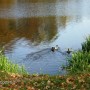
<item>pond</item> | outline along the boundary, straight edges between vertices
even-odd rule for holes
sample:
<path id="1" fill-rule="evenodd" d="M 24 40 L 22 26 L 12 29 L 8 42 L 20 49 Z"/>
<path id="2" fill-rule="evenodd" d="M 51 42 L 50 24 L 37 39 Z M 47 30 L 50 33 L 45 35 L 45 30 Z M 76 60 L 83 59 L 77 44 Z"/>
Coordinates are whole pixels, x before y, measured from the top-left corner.
<path id="1" fill-rule="evenodd" d="M 3 47 L 5 55 L 9 58 L 12 62 L 17 63 L 20 65 L 24 65 L 27 71 L 31 74 L 37 73 L 42 74 L 48 74 L 53 75 L 60 74 L 64 74 L 67 72 L 63 70 L 62 69 L 62 65 L 67 65 L 67 57 L 70 56 L 66 54 L 66 49 L 71 48 L 75 51 L 79 49 L 81 49 L 81 43 L 84 42 L 86 37 L 90 34 L 90 29 L 89 31 L 90 25 L 90 7 L 89 0 L 26 0 L 7 0 L 9 1 L 0 0 L 0 47 Z M 51 47 L 53 47 L 57 45 L 61 48 L 59 49 L 61 50 L 53 52 L 51 51 Z"/>

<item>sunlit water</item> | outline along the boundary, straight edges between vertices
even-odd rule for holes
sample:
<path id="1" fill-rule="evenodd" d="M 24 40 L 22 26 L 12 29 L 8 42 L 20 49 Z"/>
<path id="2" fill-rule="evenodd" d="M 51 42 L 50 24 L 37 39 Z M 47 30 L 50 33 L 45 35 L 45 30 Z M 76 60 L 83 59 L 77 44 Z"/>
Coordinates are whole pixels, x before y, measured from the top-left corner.
<path id="1" fill-rule="evenodd" d="M 89 31 L 90 25 L 90 7 L 89 0 L 62 0 L 46 1 L 34 2 L 29 0 L 27 1 L 23 0 L 19 2 L 19 0 L 12 1 L 8 2 L 5 2 L 2 0 L 0 2 L 0 43 L 1 47 L 4 47 L 5 51 L 5 55 L 13 61 L 11 62 L 17 63 L 21 65 L 24 65 L 27 71 L 32 74 L 33 73 L 39 73 L 55 75 L 56 74 L 64 74 L 67 72 L 63 71 L 62 70 L 62 65 L 67 65 L 67 57 L 69 57 L 68 53 L 67 55 L 66 52 L 67 48 L 71 48 L 75 51 L 76 50 L 81 49 L 81 43 L 84 42 L 86 37 L 90 34 L 90 29 Z M 52 46 L 56 46 L 57 44 L 60 48 L 60 50 L 58 51 L 52 52 L 51 49 Z"/>

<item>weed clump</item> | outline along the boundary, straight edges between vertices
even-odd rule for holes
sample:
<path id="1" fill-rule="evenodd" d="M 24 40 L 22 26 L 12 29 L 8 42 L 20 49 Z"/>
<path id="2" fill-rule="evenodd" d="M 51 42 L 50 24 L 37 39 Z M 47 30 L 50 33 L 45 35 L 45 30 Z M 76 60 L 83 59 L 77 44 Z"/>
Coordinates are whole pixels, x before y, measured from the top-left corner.
<path id="1" fill-rule="evenodd" d="M 13 73 L 23 74 L 27 74 L 27 73 L 23 66 L 20 66 L 16 64 L 14 64 L 10 61 L 8 59 L 5 55 L 2 54 L 2 52 L 0 52 L 0 71 L 3 71 Z"/>

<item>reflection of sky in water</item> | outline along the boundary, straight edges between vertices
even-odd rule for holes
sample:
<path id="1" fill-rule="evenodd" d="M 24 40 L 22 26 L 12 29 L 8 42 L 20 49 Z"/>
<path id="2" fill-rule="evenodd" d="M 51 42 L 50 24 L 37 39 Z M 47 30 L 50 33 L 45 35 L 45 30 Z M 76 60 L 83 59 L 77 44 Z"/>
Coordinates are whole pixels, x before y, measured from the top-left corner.
<path id="1" fill-rule="evenodd" d="M 90 17 L 90 2 L 89 4 L 90 1 L 88 0 L 83 0 L 83 16 L 87 16 Z"/>
<path id="2" fill-rule="evenodd" d="M 62 49 L 68 48 L 71 48 L 76 49 L 81 48 L 81 43 L 85 40 L 86 36 L 90 34 L 90 29 L 89 31 L 90 26 L 90 22 L 89 18 L 83 17 L 82 22 L 77 23 L 75 22 L 70 22 L 66 27 L 64 31 L 59 32 L 59 36 L 57 40 L 54 41 L 52 45 L 57 45 L 55 44 L 59 45 Z"/>

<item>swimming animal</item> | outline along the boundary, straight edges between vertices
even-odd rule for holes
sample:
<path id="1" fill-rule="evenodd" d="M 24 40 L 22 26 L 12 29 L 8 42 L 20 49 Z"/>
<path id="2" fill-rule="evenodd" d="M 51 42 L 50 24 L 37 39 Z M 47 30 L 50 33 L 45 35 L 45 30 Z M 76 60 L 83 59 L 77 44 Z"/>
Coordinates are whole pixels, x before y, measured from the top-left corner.
<path id="1" fill-rule="evenodd" d="M 68 48 L 68 50 L 66 52 L 69 54 L 73 51 Z"/>
<path id="2" fill-rule="evenodd" d="M 59 48 L 59 46 L 57 44 L 55 47 L 55 50 L 58 50 Z"/>
<path id="3" fill-rule="evenodd" d="M 59 49 L 59 46 L 57 44 L 56 46 L 51 48 L 51 51 L 55 52 L 54 51 Z"/>
<path id="4" fill-rule="evenodd" d="M 51 50 L 53 53 L 55 51 L 55 47 L 52 47 Z"/>

